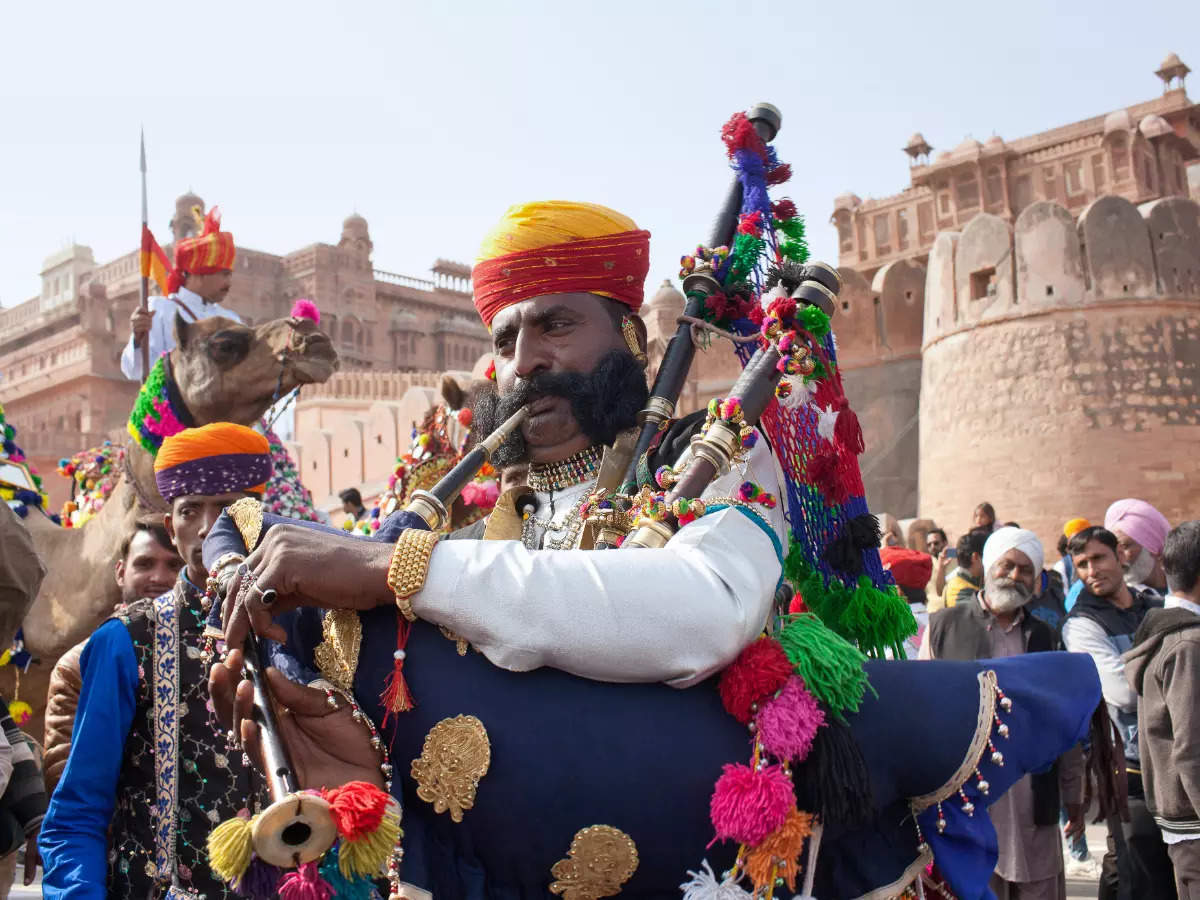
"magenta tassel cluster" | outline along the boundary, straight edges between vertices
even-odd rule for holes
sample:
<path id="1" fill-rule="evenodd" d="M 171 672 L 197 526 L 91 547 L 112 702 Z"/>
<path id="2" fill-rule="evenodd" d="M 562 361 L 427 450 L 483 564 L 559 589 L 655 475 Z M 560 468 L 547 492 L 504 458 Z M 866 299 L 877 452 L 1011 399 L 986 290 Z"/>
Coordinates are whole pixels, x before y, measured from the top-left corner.
<path id="1" fill-rule="evenodd" d="M 791 779 L 779 765 L 769 765 L 757 770 L 743 764 L 726 764 L 716 784 L 709 808 L 716 835 L 716 840 L 731 839 L 737 843 L 755 846 L 782 825 L 796 801 Z"/>

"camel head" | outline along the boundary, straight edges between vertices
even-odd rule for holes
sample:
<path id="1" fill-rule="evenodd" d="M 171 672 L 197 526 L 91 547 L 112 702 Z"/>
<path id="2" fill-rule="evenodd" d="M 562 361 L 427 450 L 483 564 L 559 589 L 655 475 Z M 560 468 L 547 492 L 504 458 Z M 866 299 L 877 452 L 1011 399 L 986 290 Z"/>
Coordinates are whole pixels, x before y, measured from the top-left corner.
<path id="1" fill-rule="evenodd" d="M 188 323 L 177 313 L 175 323 L 177 345 L 169 354 L 173 377 L 183 403 L 197 426 L 223 420 L 248 425 L 258 421 L 273 402 L 300 385 L 325 382 L 338 367 L 338 357 L 328 336 L 310 318 L 290 317 L 247 326 L 219 316 Z"/>

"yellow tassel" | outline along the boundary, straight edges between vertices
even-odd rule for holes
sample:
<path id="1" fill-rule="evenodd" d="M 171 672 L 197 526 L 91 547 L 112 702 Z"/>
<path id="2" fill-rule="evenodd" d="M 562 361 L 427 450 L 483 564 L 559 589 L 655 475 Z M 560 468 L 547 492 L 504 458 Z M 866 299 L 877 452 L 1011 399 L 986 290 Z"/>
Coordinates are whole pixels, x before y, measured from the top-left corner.
<path id="1" fill-rule="evenodd" d="M 758 845 L 747 852 L 744 863 L 745 872 L 750 878 L 757 892 L 769 887 L 773 888 L 776 877 L 783 877 L 789 889 L 794 892 L 796 878 L 800 870 L 799 859 L 805 840 L 811 833 L 812 816 L 793 807 L 781 826 Z"/>
<path id="2" fill-rule="evenodd" d="M 371 877 L 380 874 L 383 870 L 402 834 L 400 827 L 400 817 L 389 803 L 389 809 L 385 813 L 379 826 L 373 833 L 355 841 L 341 840 L 338 850 L 338 864 L 342 875 L 349 879 L 359 876 Z"/>
<path id="3" fill-rule="evenodd" d="M 247 870 L 251 862 L 253 818 L 234 817 L 218 825 L 208 836 L 207 843 L 210 867 L 223 881 L 230 882 L 242 876 Z"/>

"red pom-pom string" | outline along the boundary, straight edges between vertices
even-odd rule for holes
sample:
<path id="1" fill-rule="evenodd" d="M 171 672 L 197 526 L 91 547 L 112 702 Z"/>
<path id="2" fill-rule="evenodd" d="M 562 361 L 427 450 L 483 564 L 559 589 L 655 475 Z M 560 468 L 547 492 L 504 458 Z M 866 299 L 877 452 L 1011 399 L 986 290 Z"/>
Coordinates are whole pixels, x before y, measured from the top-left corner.
<path id="1" fill-rule="evenodd" d="M 361 781 L 352 781 L 340 787 L 323 792 L 323 797 L 330 805 L 330 811 L 341 838 L 354 841 L 370 835 L 378 830 L 388 806 L 390 795 L 372 784 Z"/>
<path id="2" fill-rule="evenodd" d="M 772 638 L 763 636 L 743 649 L 735 661 L 722 674 L 719 683 L 719 692 L 726 711 L 743 724 L 748 724 L 754 716 L 754 706 L 764 700 L 782 687 L 793 673 L 793 668 L 779 643 Z"/>
<path id="3" fill-rule="evenodd" d="M 385 726 L 393 714 L 410 711 L 415 704 L 403 673 L 403 666 L 406 653 L 405 649 L 412 625 L 401 614 L 397 613 L 397 643 L 392 671 L 389 676 L 380 700 L 385 710 L 383 722 Z"/>
<path id="4" fill-rule="evenodd" d="M 776 185 L 784 183 L 790 179 L 792 175 L 792 170 L 790 164 L 786 163 L 780 163 L 769 170 L 766 174 L 766 183 L 769 185 Z"/>
<path id="5" fill-rule="evenodd" d="M 794 202 L 789 198 L 784 198 L 772 204 L 772 215 L 778 221 L 785 222 L 797 216 L 797 208 Z"/>

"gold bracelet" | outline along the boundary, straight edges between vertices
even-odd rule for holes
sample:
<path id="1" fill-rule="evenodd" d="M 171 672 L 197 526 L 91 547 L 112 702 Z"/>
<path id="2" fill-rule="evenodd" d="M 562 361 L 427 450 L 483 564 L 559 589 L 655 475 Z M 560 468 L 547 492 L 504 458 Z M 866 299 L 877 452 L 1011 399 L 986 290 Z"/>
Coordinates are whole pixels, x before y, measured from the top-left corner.
<path id="1" fill-rule="evenodd" d="M 440 537 L 436 532 L 417 529 L 406 529 L 396 541 L 388 571 L 388 585 L 394 594 L 398 608 L 408 621 L 414 621 L 416 617 L 412 609 L 411 597 L 421 589 L 426 579 L 432 552 Z"/>

